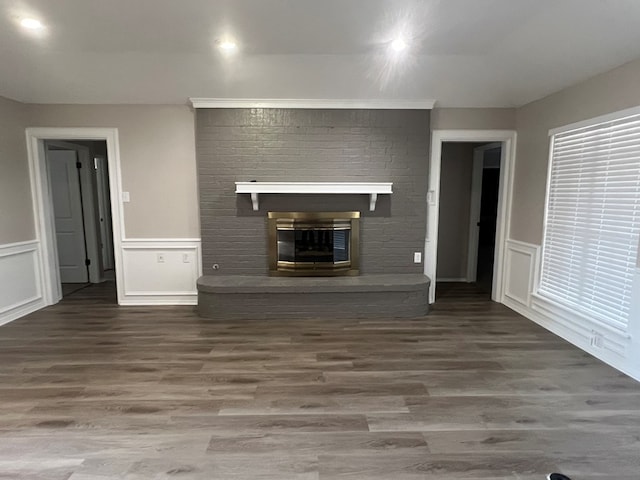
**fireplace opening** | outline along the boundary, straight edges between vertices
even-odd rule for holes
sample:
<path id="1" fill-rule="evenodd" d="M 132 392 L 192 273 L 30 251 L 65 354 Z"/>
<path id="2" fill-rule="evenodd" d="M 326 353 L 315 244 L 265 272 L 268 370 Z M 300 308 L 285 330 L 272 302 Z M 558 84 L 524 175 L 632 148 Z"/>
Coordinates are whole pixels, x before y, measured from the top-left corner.
<path id="1" fill-rule="evenodd" d="M 271 275 L 313 276 L 359 275 L 359 222 L 360 212 L 269 212 L 269 267 Z"/>

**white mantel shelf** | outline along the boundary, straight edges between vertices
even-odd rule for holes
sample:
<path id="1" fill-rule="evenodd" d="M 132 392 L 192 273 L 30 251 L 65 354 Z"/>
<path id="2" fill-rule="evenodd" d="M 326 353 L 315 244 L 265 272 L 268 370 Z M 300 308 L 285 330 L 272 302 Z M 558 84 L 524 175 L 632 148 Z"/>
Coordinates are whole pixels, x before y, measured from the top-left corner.
<path id="1" fill-rule="evenodd" d="M 377 196 L 380 194 L 392 194 L 392 182 L 381 183 L 361 182 L 235 182 L 236 188 L 236 194 L 250 194 L 254 211 L 259 210 L 259 194 L 366 194 L 370 196 L 370 211 L 374 211 L 376 206 Z"/>

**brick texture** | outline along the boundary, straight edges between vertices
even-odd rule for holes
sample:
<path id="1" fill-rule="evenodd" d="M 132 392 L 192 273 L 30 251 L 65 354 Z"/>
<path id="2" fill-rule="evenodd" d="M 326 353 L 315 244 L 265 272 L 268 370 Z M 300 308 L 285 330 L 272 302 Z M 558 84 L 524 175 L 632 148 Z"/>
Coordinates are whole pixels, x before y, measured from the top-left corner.
<path id="1" fill-rule="evenodd" d="M 345 211 L 358 210 L 362 212 L 360 239 L 361 273 L 421 273 L 424 267 L 413 263 L 413 251 L 423 251 L 426 225 L 426 201 L 429 145 L 429 111 L 361 110 L 235 109 L 200 109 L 196 116 L 196 141 L 199 183 L 203 269 L 205 275 L 267 275 L 267 211 Z M 358 181 L 393 182 L 393 195 L 380 195 L 376 212 L 368 212 L 368 195 L 260 195 L 260 212 L 252 211 L 249 195 L 236 195 L 234 181 Z M 211 268 L 214 263 L 221 267 L 216 272 Z"/>
<path id="2" fill-rule="evenodd" d="M 415 318 L 428 314 L 428 288 L 422 291 L 406 292 L 394 291 L 390 292 L 354 293 L 298 293 L 294 295 L 290 293 L 246 294 L 215 294 L 200 292 L 198 298 L 198 311 L 200 315 L 220 320 L 241 319 L 281 319 L 288 318 L 297 319 L 320 318 Z"/>

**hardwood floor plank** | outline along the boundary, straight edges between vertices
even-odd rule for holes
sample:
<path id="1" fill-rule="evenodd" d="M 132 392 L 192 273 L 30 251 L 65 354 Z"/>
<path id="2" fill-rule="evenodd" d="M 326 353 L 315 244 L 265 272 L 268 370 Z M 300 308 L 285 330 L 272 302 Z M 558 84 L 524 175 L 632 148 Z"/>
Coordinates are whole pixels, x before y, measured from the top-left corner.
<path id="1" fill-rule="evenodd" d="M 330 414 L 322 415 L 251 415 L 233 416 L 203 415 L 177 416 L 171 417 L 171 423 L 178 428 L 205 428 L 212 433 L 220 432 L 241 433 L 258 433 L 288 431 L 297 432 L 325 432 L 329 431 L 344 432 L 353 432 L 368 431 L 368 424 L 364 415 L 347 414 L 341 415 Z"/>
<path id="2" fill-rule="evenodd" d="M 583 454 L 587 451 L 592 453 L 615 451 L 626 449 L 630 455 L 640 455 L 640 439 L 635 432 L 599 432 L 587 429 L 566 428 L 568 429 L 545 430 L 523 429 L 510 430 L 506 429 L 478 430 L 457 430 L 430 432 L 422 432 L 432 453 L 486 453 L 509 452 L 532 452 L 554 454 Z"/>
<path id="3" fill-rule="evenodd" d="M 15 480 L 139 480 L 146 479 L 225 480 L 382 480 L 542 480 L 550 470 L 562 470 L 578 480 L 637 479 L 640 466 L 640 384 L 595 359 L 501 305 L 495 304 L 471 285 L 448 286 L 428 317 L 412 319 L 283 320 L 218 322 L 198 317 L 191 307 L 117 307 L 107 284 L 79 290 L 61 303 L 0 327 L 0 478 Z"/>
<path id="4" fill-rule="evenodd" d="M 534 475 L 538 472 L 551 471 L 557 468 L 554 458 L 530 453 L 460 454 L 414 454 L 398 455 L 377 452 L 365 455 L 319 455 L 320 480 L 348 479 L 369 480 L 385 479 L 412 480 L 440 479 L 453 480 L 472 480 L 503 478 L 517 479 L 519 475 Z"/>
<path id="5" fill-rule="evenodd" d="M 312 433 L 272 433 L 234 436 L 218 435 L 212 437 L 207 450 L 216 453 L 232 453 L 240 451 L 248 451 L 258 453 L 267 453 L 284 454 L 293 452 L 307 454 L 338 454 L 346 452 L 356 455 L 371 452 L 382 452 L 393 451 L 402 454 L 406 453 L 425 454 L 429 452 L 426 441 L 421 434 L 409 433 L 332 432 Z"/>

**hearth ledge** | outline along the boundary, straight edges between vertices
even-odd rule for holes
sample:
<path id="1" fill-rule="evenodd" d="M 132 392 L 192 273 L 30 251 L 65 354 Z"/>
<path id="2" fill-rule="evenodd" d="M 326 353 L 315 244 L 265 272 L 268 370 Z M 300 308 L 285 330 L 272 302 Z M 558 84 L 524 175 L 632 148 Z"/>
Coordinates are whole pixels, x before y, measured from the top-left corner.
<path id="1" fill-rule="evenodd" d="M 198 279 L 198 311 L 201 316 L 218 319 L 321 318 L 413 318 L 426 315 L 429 309 L 428 294 L 430 279 L 422 274 L 366 274 L 353 277 L 275 277 L 252 275 L 207 275 Z"/>

